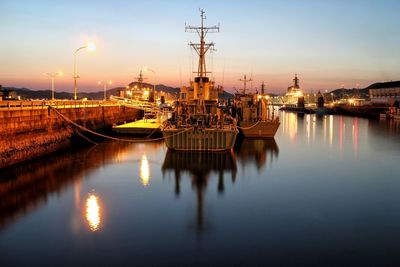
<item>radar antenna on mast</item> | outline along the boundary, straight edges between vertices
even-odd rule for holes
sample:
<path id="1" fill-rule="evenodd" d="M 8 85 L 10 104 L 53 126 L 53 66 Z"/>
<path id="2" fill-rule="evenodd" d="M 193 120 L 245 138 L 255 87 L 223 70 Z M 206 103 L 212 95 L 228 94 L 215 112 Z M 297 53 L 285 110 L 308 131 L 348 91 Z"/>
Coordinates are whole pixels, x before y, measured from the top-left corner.
<path id="1" fill-rule="evenodd" d="M 189 45 L 196 51 L 199 56 L 199 61 L 198 65 L 197 76 L 201 78 L 206 77 L 207 73 L 205 60 L 205 56 L 207 52 L 210 48 L 213 49 L 215 43 L 211 42 L 212 43 L 205 43 L 205 38 L 208 33 L 212 33 L 219 32 L 219 26 L 204 27 L 204 21 L 206 18 L 205 13 L 203 9 L 199 9 L 200 13 L 201 21 L 201 26 L 195 26 L 185 25 L 185 32 L 195 32 L 199 35 L 200 39 L 200 43 L 194 43 L 190 42 Z"/>

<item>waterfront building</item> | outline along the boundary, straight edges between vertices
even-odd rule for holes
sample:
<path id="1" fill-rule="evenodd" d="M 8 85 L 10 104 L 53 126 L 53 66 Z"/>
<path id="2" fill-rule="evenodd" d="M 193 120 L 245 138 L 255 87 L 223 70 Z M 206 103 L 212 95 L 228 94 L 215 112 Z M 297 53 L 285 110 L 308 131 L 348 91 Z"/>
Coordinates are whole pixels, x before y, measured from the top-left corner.
<path id="1" fill-rule="evenodd" d="M 379 103 L 392 104 L 396 101 L 400 102 L 400 81 L 392 81 L 388 82 L 384 82 L 374 83 L 365 89 L 369 89 L 369 93 L 371 101 L 371 102 L 375 103 Z"/>
<path id="2" fill-rule="evenodd" d="M 320 91 L 318 91 L 316 98 L 317 99 L 316 104 L 317 104 L 317 108 L 323 108 L 324 106 L 324 98 Z"/>
<path id="3" fill-rule="evenodd" d="M 12 90 L 3 89 L 1 85 L 0 86 L 0 101 L 3 100 L 20 100 L 21 98 L 17 93 L 16 91 Z"/>

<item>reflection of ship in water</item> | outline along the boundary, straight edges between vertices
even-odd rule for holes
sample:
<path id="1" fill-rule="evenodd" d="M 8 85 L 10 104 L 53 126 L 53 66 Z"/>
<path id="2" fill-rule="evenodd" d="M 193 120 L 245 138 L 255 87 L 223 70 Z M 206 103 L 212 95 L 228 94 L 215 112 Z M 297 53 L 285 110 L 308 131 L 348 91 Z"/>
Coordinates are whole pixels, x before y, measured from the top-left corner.
<path id="1" fill-rule="evenodd" d="M 235 151 L 238 160 L 244 168 L 248 164 L 255 162 L 257 169 L 261 169 L 267 162 L 268 157 L 271 164 L 273 159 L 278 157 L 279 149 L 277 144 L 274 138 L 258 139 L 246 139 L 246 138 L 239 141 L 235 146 Z"/>
<path id="2" fill-rule="evenodd" d="M 181 175 L 186 172 L 191 173 L 192 184 L 197 194 L 197 229 L 200 233 L 204 228 L 204 213 L 203 209 L 204 195 L 209 178 L 210 173 L 214 172 L 218 172 L 218 183 L 217 187 L 218 193 L 224 193 L 224 172 L 229 171 L 231 172 L 231 176 L 232 182 L 235 182 L 237 168 L 236 161 L 232 152 L 222 152 L 218 153 L 204 152 L 203 153 L 197 152 L 181 152 L 168 150 L 162 168 L 163 174 L 170 171 L 174 172 L 175 176 L 175 194 L 179 196 L 181 189 L 180 190 Z"/>
<path id="3" fill-rule="evenodd" d="M 87 148 L 75 149 L 54 154 L 2 170 L 0 174 L 0 230 L 14 221 L 19 217 L 25 215 L 46 202 L 50 195 L 56 193 L 58 194 L 68 188 L 74 183 L 78 183 L 86 175 L 102 166 L 119 160 L 132 145 L 113 142 L 105 144 L 96 146 L 89 150 Z"/>

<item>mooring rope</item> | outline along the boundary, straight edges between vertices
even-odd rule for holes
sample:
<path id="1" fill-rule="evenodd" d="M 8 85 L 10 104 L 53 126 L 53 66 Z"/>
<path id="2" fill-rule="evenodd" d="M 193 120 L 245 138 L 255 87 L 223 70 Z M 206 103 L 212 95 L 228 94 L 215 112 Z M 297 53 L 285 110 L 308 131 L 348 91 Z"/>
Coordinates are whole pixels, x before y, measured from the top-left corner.
<path id="1" fill-rule="evenodd" d="M 146 139 L 149 139 L 151 135 L 152 136 L 159 128 L 160 130 L 160 126 L 156 128 L 147 136 L 146 135 Z"/>
<path id="2" fill-rule="evenodd" d="M 77 127 L 92 134 L 108 139 L 124 142 L 138 143 L 139 142 L 149 142 L 163 140 L 166 138 L 164 137 L 157 138 L 151 139 L 128 139 L 118 138 L 98 133 L 83 126 L 76 123 L 67 117 L 65 116 L 56 109 L 50 106 L 48 107 L 52 109 L 59 115 L 59 116 L 68 122 Z M 193 127 L 187 129 L 168 136 L 168 138 L 175 136 L 175 135 L 179 135 L 185 132 L 189 131 L 193 129 Z"/>
<path id="3" fill-rule="evenodd" d="M 254 127 L 263 121 L 256 121 L 258 122 L 253 125 L 248 127 L 243 127 L 237 126 L 237 128 L 244 130 L 246 130 L 250 129 Z"/>
<path id="4" fill-rule="evenodd" d="M 83 138 L 89 142 L 95 145 L 97 145 L 99 144 L 95 142 L 90 139 L 82 134 L 82 133 L 79 132 L 79 130 L 76 130 L 76 133 Z"/>

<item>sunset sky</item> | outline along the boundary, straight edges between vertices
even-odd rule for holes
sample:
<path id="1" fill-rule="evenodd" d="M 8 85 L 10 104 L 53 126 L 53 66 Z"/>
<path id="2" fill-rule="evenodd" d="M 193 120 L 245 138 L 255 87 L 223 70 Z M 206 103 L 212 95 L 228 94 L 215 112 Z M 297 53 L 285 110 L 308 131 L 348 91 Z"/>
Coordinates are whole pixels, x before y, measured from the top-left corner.
<path id="1" fill-rule="evenodd" d="M 93 53 L 82 49 L 77 56 L 78 73 L 82 76 L 78 81 L 78 91 L 101 91 L 98 80 L 112 80 L 115 86 L 124 86 L 135 79 L 140 69 L 146 66 L 155 71 L 158 84 L 173 86 L 186 85 L 190 79 L 191 71 L 196 69 L 198 59 L 188 46 L 188 41 L 198 41 L 197 35 L 184 31 L 185 22 L 196 27 L 200 22 L 198 8 L 206 10 L 206 25 L 220 25 L 220 33 L 209 34 L 206 40 L 216 42 L 216 51 L 207 58 L 208 70 L 212 70 L 217 84 L 223 85 L 229 92 L 243 85 L 238 81 L 244 74 L 253 78 L 252 88 L 258 87 L 263 79 L 271 92 L 284 92 L 292 82 L 294 73 L 298 73 L 302 89 L 307 92 L 313 89 L 333 89 L 342 87 L 365 87 L 376 81 L 400 80 L 400 1 L 378 0 L 277 1 L 184 1 L 80 1 L 0 0 L 0 82 L 3 86 L 24 87 L 35 89 L 50 89 L 50 80 L 42 73 L 63 71 L 65 76 L 56 80 L 56 91 L 73 91 L 73 54 L 76 49 L 90 41 L 96 42 L 97 51 Z M 146 72 L 147 82 L 154 83 L 154 73 Z"/>

